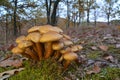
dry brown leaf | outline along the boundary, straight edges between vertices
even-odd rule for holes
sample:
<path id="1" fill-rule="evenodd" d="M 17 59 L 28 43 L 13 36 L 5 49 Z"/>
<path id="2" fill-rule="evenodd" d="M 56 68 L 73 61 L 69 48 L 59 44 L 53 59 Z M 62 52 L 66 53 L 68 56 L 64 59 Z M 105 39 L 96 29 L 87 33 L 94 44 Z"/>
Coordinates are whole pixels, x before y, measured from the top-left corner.
<path id="1" fill-rule="evenodd" d="M 104 51 L 108 51 L 108 46 L 102 45 L 100 45 L 99 48 Z"/>
<path id="2" fill-rule="evenodd" d="M 93 50 L 97 50 L 97 47 L 96 46 L 92 46 L 91 49 Z"/>
<path id="3" fill-rule="evenodd" d="M 0 80 L 2 79 L 3 80 L 10 77 L 11 76 L 25 69 L 26 68 L 18 68 L 20 69 L 16 69 L 7 71 L 0 73 Z"/>
<path id="4" fill-rule="evenodd" d="M 113 56 L 108 54 L 104 54 L 103 57 L 105 60 L 109 61 L 114 62 L 114 60 Z"/>
<path id="5" fill-rule="evenodd" d="M 100 72 L 101 70 L 101 68 L 97 65 L 99 64 L 95 63 L 92 69 L 93 70 L 89 70 L 85 73 L 89 74 L 93 74 L 94 73 L 95 74 Z"/>
<path id="6" fill-rule="evenodd" d="M 9 59 L 5 60 L 1 62 L 0 63 L 0 67 L 8 67 L 12 66 L 17 68 L 22 66 L 22 61 L 18 60 L 14 60 Z"/>

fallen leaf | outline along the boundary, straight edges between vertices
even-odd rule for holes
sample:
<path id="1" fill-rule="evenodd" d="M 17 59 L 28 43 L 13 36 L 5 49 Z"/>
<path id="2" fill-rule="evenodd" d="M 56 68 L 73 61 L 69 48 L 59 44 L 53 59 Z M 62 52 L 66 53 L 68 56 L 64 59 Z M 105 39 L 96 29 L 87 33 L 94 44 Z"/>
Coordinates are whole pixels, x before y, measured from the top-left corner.
<path id="1" fill-rule="evenodd" d="M 96 46 L 92 46 L 91 49 L 93 50 L 97 50 L 97 47 Z"/>
<path id="2" fill-rule="evenodd" d="M 104 51 L 108 51 L 108 46 L 102 45 L 100 45 L 99 48 Z"/>
<path id="3" fill-rule="evenodd" d="M 105 60 L 112 62 L 114 62 L 114 60 L 113 56 L 108 54 L 104 54 L 103 57 Z"/>
<path id="4" fill-rule="evenodd" d="M 95 74 L 100 72 L 101 70 L 101 68 L 97 65 L 99 64 L 95 63 L 92 69 L 93 70 L 89 70 L 85 73 L 89 74 L 93 74 L 94 73 Z"/>
<path id="5" fill-rule="evenodd" d="M 4 80 L 17 73 L 25 69 L 26 68 L 18 68 L 20 69 L 15 69 L 7 71 L 0 73 L 0 80 Z"/>
<path id="6" fill-rule="evenodd" d="M 0 67 L 8 67 L 12 66 L 17 68 L 22 66 L 22 61 L 20 60 L 14 60 L 8 59 L 0 62 Z"/>

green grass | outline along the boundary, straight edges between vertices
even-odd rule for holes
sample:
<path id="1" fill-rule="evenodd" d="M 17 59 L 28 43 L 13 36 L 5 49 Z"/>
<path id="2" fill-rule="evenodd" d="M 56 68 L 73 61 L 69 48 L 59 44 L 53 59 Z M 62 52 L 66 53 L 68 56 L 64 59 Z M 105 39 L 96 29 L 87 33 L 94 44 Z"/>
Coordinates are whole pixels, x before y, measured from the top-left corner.
<path id="1" fill-rule="evenodd" d="M 90 51 L 87 55 L 88 58 L 92 59 L 96 59 L 100 57 L 101 57 L 102 53 L 102 51 Z"/>
<path id="2" fill-rule="evenodd" d="M 25 70 L 20 72 L 17 74 L 11 77 L 9 80 L 63 80 L 63 76 L 62 78 L 61 73 L 62 70 L 57 63 L 53 62 L 53 63 L 49 60 L 51 59 L 44 61 L 39 62 L 41 63 L 36 64 L 32 65 L 34 64 L 31 65 L 29 62 L 25 62 Z"/>
<path id="3" fill-rule="evenodd" d="M 102 69 L 102 71 L 101 72 L 97 74 L 93 74 L 85 76 L 82 80 L 120 80 L 120 68 L 108 68 L 110 67 Z"/>

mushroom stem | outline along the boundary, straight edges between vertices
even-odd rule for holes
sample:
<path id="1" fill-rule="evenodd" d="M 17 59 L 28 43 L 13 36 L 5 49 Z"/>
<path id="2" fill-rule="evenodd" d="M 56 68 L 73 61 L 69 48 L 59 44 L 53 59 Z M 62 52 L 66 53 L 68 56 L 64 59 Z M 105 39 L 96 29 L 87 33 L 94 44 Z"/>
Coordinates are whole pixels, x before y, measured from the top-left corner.
<path id="1" fill-rule="evenodd" d="M 33 49 L 37 54 L 37 52 L 36 45 L 34 43 L 32 47 Z"/>
<path id="2" fill-rule="evenodd" d="M 25 53 L 22 53 L 20 54 L 28 58 L 29 59 L 32 57 L 30 55 Z"/>
<path id="3" fill-rule="evenodd" d="M 32 59 L 37 60 L 38 60 L 38 57 L 33 53 L 31 49 L 27 48 L 26 49 L 25 53 L 31 56 Z"/>
<path id="4" fill-rule="evenodd" d="M 52 54 L 53 53 L 52 44 L 51 42 L 47 42 L 46 44 L 45 42 L 45 56 L 44 57 L 45 59 L 49 58 Z"/>
<path id="5" fill-rule="evenodd" d="M 59 51 L 55 51 L 54 56 L 55 60 L 56 59 L 60 58 L 60 54 L 61 55 Z"/>
<path id="6" fill-rule="evenodd" d="M 68 67 L 71 61 L 69 60 L 65 60 L 67 61 L 62 65 L 64 65 L 64 69 L 65 71 Z"/>
<path id="7" fill-rule="evenodd" d="M 40 60 L 41 60 L 43 55 L 42 52 L 42 45 L 39 43 L 35 43 L 38 55 L 39 59 Z"/>

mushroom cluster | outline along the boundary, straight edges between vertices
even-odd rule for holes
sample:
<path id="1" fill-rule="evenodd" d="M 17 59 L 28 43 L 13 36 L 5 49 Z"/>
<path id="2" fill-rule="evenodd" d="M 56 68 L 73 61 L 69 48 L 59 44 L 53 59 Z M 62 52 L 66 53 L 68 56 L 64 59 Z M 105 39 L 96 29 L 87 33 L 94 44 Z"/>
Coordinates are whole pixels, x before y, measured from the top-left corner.
<path id="1" fill-rule="evenodd" d="M 78 59 L 78 55 L 75 53 L 83 48 L 82 47 L 81 45 L 73 45 L 73 42 L 69 36 L 63 33 L 63 30 L 58 27 L 54 27 L 50 25 L 45 25 L 43 26 L 35 26 L 31 28 L 28 30 L 28 34 L 25 36 L 23 35 L 17 38 L 15 42 L 17 43 L 17 46 L 12 49 L 12 53 L 15 54 L 20 54 L 30 59 L 37 61 L 39 61 L 47 59 L 51 57 L 54 57 L 54 59 L 60 62 L 64 61 L 63 65 L 65 70 L 68 67 L 72 60 L 73 61 Z"/>

